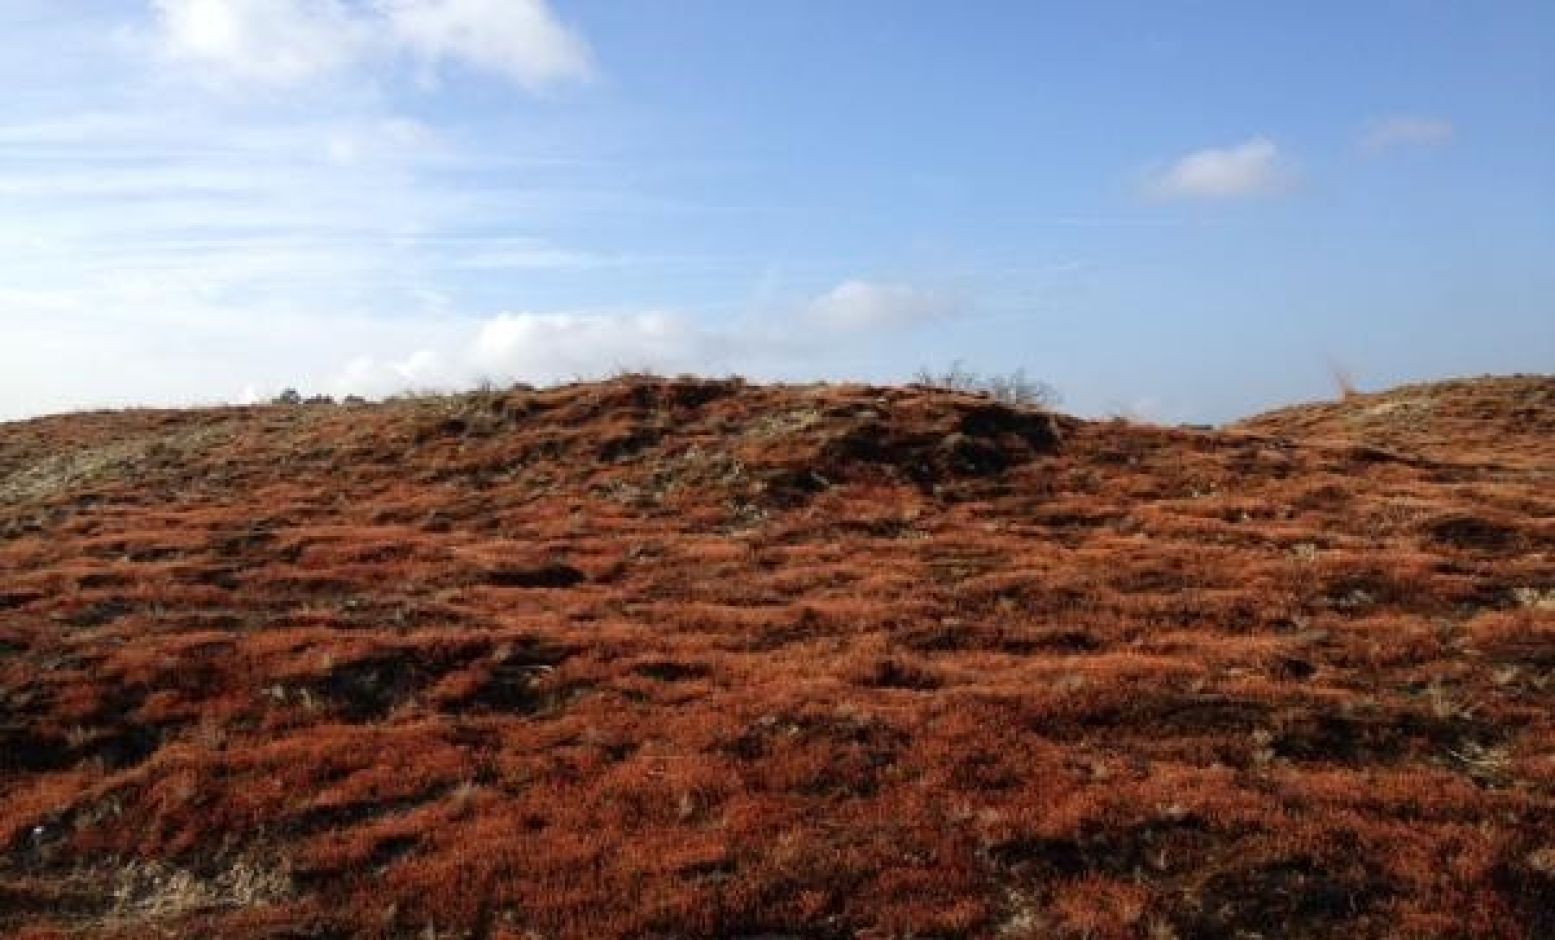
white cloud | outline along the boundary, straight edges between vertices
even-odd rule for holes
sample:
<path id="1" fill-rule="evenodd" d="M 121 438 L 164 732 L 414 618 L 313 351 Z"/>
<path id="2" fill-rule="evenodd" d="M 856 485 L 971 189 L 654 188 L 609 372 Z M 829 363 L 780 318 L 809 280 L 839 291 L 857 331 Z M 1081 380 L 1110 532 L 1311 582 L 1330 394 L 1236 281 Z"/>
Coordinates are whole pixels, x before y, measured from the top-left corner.
<path id="1" fill-rule="evenodd" d="M 246 382 L 264 392 L 333 375 L 351 354 L 391 352 L 437 345 L 449 329 L 416 296 L 439 285 L 436 233 L 460 229 L 472 215 L 466 203 L 420 181 L 419 168 L 445 159 L 415 126 L 398 119 L 307 114 L 237 124 L 190 104 L 106 117 L 90 112 L 0 123 L 9 159 L 0 161 L 0 194 L 16 209 L 0 218 L 0 419 L 82 406 L 140 403 L 187 403 L 232 398 Z M 354 161 L 342 167 L 325 156 L 334 141 L 353 141 Z"/>
<path id="2" fill-rule="evenodd" d="M 0 344 L 0 420 L 77 408 L 156 404 L 178 406 L 236 400 L 264 400 L 284 388 L 321 389 L 317 380 L 340 372 L 344 350 L 370 350 L 380 358 L 396 349 L 435 348 L 457 329 L 449 321 L 425 322 L 364 316 L 313 316 L 256 307 L 241 310 L 225 304 L 206 303 L 171 289 L 158 295 L 161 302 L 95 308 L 99 298 L 118 299 L 118 295 L 94 291 L 73 295 L 54 291 L 35 298 L 0 295 L 0 324 L 4 325 L 5 343 Z M 400 375 L 396 388 L 421 386 L 415 374 Z M 406 358 L 407 370 L 420 364 Z"/>
<path id="3" fill-rule="evenodd" d="M 411 119 L 396 117 L 370 122 L 338 126 L 327 131 L 325 142 L 325 158 L 334 165 L 348 167 L 379 163 L 394 158 L 448 156 L 448 151 L 434 129 L 421 122 Z"/>
<path id="4" fill-rule="evenodd" d="M 470 347 L 470 362 L 483 373 L 504 376 L 529 376 L 531 380 L 546 381 L 578 375 L 594 375 L 614 368 L 647 365 L 670 371 L 691 368 L 711 354 L 721 341 L 713 331 L 682 315 L 655 310 L 625 314 L 521 313 L 500 315 L 484 323 Z"/>
<path id="5" fill-rule="evenodd" d="M 478 381 L 546 383 L 607 374 L 615 369 L 648 367 L 665 371 L 695 371 L 717 344 L 715 333 L 685 317 L 668 313 L 647 312 L 614 314 L 573 312 L 535 313 L 503 313 L 487 319 L 462 319 L 449 322 L 426 344 L 405 355 L 382 351 L 357 355 L 318 385 L 333 394 L 380 397 L 408 390 L 469 388 Z"/>
<path id="6" fill-rule="evenodd" d="M 1291 178 L 1277 145 L 1266 138 L 1257 137 L 1231 147 L 1205 149 L 1184 156 L 1147 181 L 1147 192 L 1157 198 L 1172 199 L 1226 199 L 1271 194 L 1287 188 Z"/>
<path id="7" fill-rule="evenodd" d="M 558 248 L 542 242 L 520 240 L 507 243 L 499 242 L 484 250 L 473 253 L 455 262 L 454 266 L 460 269 L 476 271 L 535 270 L 586 270 L 629 263 L 631 259 Z"/>
<path id="8" fill-rule="evenodd" d="M 659 218 L 676 207 L 652 194 L 619 189 L 613 170 L 560 149 L 542 114 L 514 133 L 483 137 L 457 125 L 429 127 L 401 116 L 388 89 L 326 79 L 372 63 L 412 59 L 406 40 L 388 39 L 390 4 L 377 0 L 144 0 L 127 7 L 156 13 L 163 68 L 147 68 L 143 33 L 81 66 L 75 82 L 57 83 L 46 98 L 14 95 L 0 104 L 0 201 L 16 209 L 0 217 L 0 419 L 80 407 L 267 399 L 282 389 L 380 395 L 408 388 L 465 386 L 482 378 L 544 382 L 645 366 L 659 370 L 819 376 L 838 356 L 877 351 L 878 335 L 835 331 L 889 325 L 925 314 L 925 296 L 909 288 L 858 284 L 769 306 L 732 298 L 719 310 L 704 256 L 644 254 L 630 250 L 637 219 Z M 625 311 L 602 306 L 661 285 L 630 270 L 645 264 L 683 265 L 694 306 Z M 257 82 L 286 93 L 266 96 L 260 107 L 228 95 L 188 94 L 187 81 L 205 72 L 222 82 Z M 631 225 L 584 226 L 581 217 L 629 214 Z M 48 44 L 21 36 L 15 46 L 53 63 Z M 621 277 L 579 277 L 582 270 L 609 268 Z M 592 230 L 606 249 L 573 241 Z M 451 46 L 437 62 L 466 54 Z M 482 318 L 475 311 L 518 311 Z"/>
<path id="9" fill-rule="evenodd" d="M 431 64 L 450 61 L 500 74 L 533 91 L 560 81 L 589 79 L 594 71 L 591 53 L 581 37 L 558 19 L 543 0 L 381 0 L 393 38 L 407 50 Z"/>
<path id="10" fill-rule="evenodd" d="M 267 400 L 283 389 L 379 397 L 407 390 L 469 388 L 479 381 L 547 383 L 641 368 L 667 373 L 817 376 L 839 357 L 891 340 L 891 329 L 950 309 L 924 300 L 933 294 L 907 286 L 862 289 L 858 280 L 761 316 L 711 318 L 674 310 L 509 312 L 483 318 L 432 312 L 409 317 L 331 310 L 330 296 L 309 286 L 305 292 L 323 298 L 314 308 L 258 297 L 240 285 L 294 275 L 298 259 L 282 257 L 253 271 L 215 271 L 202 281 L 179 270 L 110 279 L 69 288 L 0 289 L 0 317 L 7 339 L 0 347 L 0 420 L 79 407 Z M 320 285 L 344 260 L 326 256 L 317 273 Z M 371 276 L 377 262 L 368 258 L 362 276 Z"/>
<path id="11" fill-rule="evenodd" d="M 155 304 L 178 310 L 196 302 L 248 308 L 251 300 L 318 310 L 405 310 L 412 289 L 427 286 L 428 271 L 407 263 L 407 257 L 425 258 L 436 249 L 428 234 L 459 226 L 469 215 L 467 205 L 438 187 L 422 186 L 418 169 L 447 159 L 419 125 L 393 118 L 334 122 L 307 120 L 233 127 L 200 111 L 165 110 L 105 124 L 86 118 L 49 127 L 0 125 L 11 152 L 28 158 L 0 165 L 0 193 L 17 204 L 17 212 L 0 220 L 0 281 L 14 290 L 47 293 L 104 310 Z"/>
<path id="12" fill-rule="evenodd" d="M 331 384 L 330 391 L 341 396 L 353 394 L 377 397 L 407 390 L 435 389 L 469 385 L 469 379 L 456 364 L 449 363 L 442 354 L 432 349 L 420 349 L 400 359 L 380 359 L 370 355 L 362 355 L 350 360 Z"/>
<path id="13" fill-rule="evenodd" d="M 158 47 L 168 59 L 193 65 L 213 79 L 280 86 L 293 86 L 369 61 L 387 61 L 402 55 L 414 57 L 430 68 L 450 62 L 503 77 L 533 92 L 563 81 L 588 79 L 595 70 L 584 39 L 556 17 L 545 0 L 290 0 L 149 0 L 156 17 Z"/>
<path id="14" fill-rule="evenodd" d="M 819 296 L 768 318 L 747 319 L 724 328 L 676 311 L 503 313 L 484 320 L 466 321 L 461 335 L 448 334 L 440 347 L 424 347 L 407 357 L 356 356 L 326 384 L 333 393 L 379 396 L 410 388 L 458 388 L 480 381 L 545 383 L 606 374 L 619 369 L 646 368 L 662 372 L 718 372 L 763 361 L 790 372 L 822 351 L 833 351 L 841 333 L 861 334 L 886 331 L 950 314 L 955 306 L 940 294 L 908 285 L 884 285 L 852 279 Z M 789 327 L 796 320 L 804 328 L 796 332 Z"/>
<path id="15" fill-rule="evenodd" d="M 1367 153 L 1376 153 L 1400 147 L 1431 147 L 1447 144 L 1454 139 L 1456 131 L 1452 122 L 1443 118 L 1401 115 L 1383 118 L 1372 122 L 1361 136 L 1360 148 Z"/>
<path id="16" fill-rule="evenodd" d="M 954 312 L 955 305 L 951 299 L 940 293 L 904 284 L 886 284 L 850 279 L 813 301 L 806 312 L 813 325 L 830 330 L 852 331 L 909 326 L 949 315 Z"/>
<path id="17" fill-rule="evenodd" d="M 333 394 L 379 397 L 406 390 L 467 388 L 479 381 L 545 383 L 600 376 L 622 368 L 650 368 L 662 372 L 705 371 L 726 344 L 727 336 L 688 317 L 670 312 L 643 311 L 626 313 L 557 312 L 547 313 L 503 313 L 487 319 L 469 319 L 451 323 L 430 344 L 403 356 L 376 354 L 357 355 L 322 385 Z"/>
<path id="18" fill-rule="evenodd" d="M 337 0 L 152 0 L 161 31 L 164 51 L 174 59 L 186 61 L 238 80 L 281 85 L 295 84 L 341 68 L 359 56 L 371 37 L 365 25 Z"/>

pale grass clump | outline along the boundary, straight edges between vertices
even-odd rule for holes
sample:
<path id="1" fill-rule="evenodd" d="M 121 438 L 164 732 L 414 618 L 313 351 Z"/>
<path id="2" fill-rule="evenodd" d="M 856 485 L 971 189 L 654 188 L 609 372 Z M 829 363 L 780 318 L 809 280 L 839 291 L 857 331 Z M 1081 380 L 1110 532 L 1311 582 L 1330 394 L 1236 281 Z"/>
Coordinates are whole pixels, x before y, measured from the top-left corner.
<path id="1" fill-rule="evenodd" d="M 1518 587 L 1513 590 L 1513 596 L 1521 606 L 1536 610 L 1555 610 L 1555 587 L 1542 588 L 1532 587 Z"/>
<path id="2" fill-rule="evenodd" d="M 210 876 L 202 876 L 186 869 L 155 861 L 132 860 L 119 867 L 112 875 L 112 893 L 114 904 L 109 919 L 134 921 L 170 919 L 197 912 L 221 908 L 249 908 L 281 902 L 292 896 L 294 889 L 291 873 L 285 864 L 271 865 L 239 859 Z"/>

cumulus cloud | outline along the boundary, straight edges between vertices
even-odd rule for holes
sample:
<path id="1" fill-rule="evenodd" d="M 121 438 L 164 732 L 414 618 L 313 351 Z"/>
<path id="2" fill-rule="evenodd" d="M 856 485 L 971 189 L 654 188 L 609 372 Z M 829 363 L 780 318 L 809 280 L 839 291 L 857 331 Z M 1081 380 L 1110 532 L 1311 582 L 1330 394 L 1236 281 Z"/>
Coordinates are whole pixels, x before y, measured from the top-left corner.
<path id="1" fill-rule="evenodd" d="M 428 346 L 401 357 L 364 355 L 354 357 L 326 385 L 332 393 L 378 397 L 409 389 L 464 389 L 480 381 L 547 383 L 604 375 L 617 370 L 645 368 L 665 372 L 708 371 L 732 343 L 732 336 L 684 315 L 656 310 L 620 313 L 556 312 L 509 312 L 482 320 L 464 320 L 456 330 L 445 330 L 438 348 Z"/>
<path id="2" fill-rule="evenodd" d="M 808 306 L 807 317 L 815 325 L 831 330 L 852 331 L 909 326 L 943 317 L 954 312 L 955 305 L 949 297 L 937 292 L 905 284 L 878 283 L 860 280 L 849 280 L 816 299 Z"/>
<path id="3" fill-rule="evenodd" d="M 454 384 L 450 366 L 436 350 L 422 349 L 400 359 L 379 359 L 369 355 L 358 356 L 349 361 L 331 385 L 337 394 L 354 394 L 378 397 L 405 390 L 433 388 Z"/>
<path id="4" fill-rule="evenodd" d="M 1156 198 L 1171 199 L 1226 199 L 1266 195 L 1284 190 L 1290 184 L 1290 175 L 1278 146 L 1266 137 L 1257 137 L 1233 146 L 1200 150 L 1182 157 L 1147 181 L 1147 192 Z"/>
<path id="5" fill-rule="evenodd" d="M 672 371 L 691 367 L 709 356 L 720 343 L 717 334 L 679 314 L 655 311 L 624 314 L 512 313 L 499 315 L 483 324 L 469 349 L 471 363 L 482 372 L 547 381 L 578 375 L 591 375 L 614 368 L 648 365 Z"/>
<path id="6" fill-rule="evenodd" d="M 894 330 L 951 314 L 955 307 L 944 295 L 909 285 L 851 280 L 768 319 L 747 320 L 723 327 L 676 311 L 588 312 L 510 312 L 467 324 L 462 336 L 447 335 L 441 348 L 426 347 L 404 357 L 356 357 L 328 384 L 333 393 L 379 396 L 410 388 L 458 388 L 482 381 L 546 383 L 640 368 L 664 372 L 715 372 L 761 360 L 793 365 L 838 342 L 839 334 L 858 336 Z"/>
<path id="7" fill-rule="evenodd" d="M 283 86 L 296 85 L 368 61 L 410 56 L 432 69 L 453 63 L 505 78 L 533 92 L 563 81 L 587 79 L 594 73 L 592 57 L 583 38 L 557 18 L 545 0 L 279 0 L 151 0 L 160 48 L 169 59 L 191 64 L 218 79 Z"/>
<path id="8" fill-rule="evenodd" d="M 1445 145 L 1454 139 L 1456 131 L 1451 121 L 1437 117 L 1399 115 L 1382 118 L 1371 122 L 1362 135 L 1360 141 L 1360 148 L 1367 153 L 1376 153 L 1402 147 L 1431 147 Z"/>

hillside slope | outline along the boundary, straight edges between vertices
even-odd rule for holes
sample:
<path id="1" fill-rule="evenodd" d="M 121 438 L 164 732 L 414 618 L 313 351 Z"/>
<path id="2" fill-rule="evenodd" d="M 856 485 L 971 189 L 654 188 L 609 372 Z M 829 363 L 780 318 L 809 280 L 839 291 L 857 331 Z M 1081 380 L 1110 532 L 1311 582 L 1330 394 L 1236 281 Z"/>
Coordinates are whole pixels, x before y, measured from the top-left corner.
<path id="1" fill-rule="evenodd" d="M 1452 380 L 1404 386 L 1379 393 L 1349 395 L 1340 401 L 1293 406 L 1250 418 L 1232 427 L 1250 431 L 1304 439 L 1348 442 L 1454 461 L 1506 462 L 1546 467 L 1555 466 L 1555 376 L 1510 376 Z"/>
<path id="2" fill-rule="evenodd" d="M 1538 937 L 1555 935 L 1555 505 L 1548 396 L 1490 437 L 1427 410 L 1409 432 L 1430 445 L 1310 431 L 1326 412 L 1265 417 L 1223 434 L 1080 422 L 930 389 L 629 380 L 382 404 L 72 415 L 0 426 L 0 930 L 25 936 L 416 937 Z"/>

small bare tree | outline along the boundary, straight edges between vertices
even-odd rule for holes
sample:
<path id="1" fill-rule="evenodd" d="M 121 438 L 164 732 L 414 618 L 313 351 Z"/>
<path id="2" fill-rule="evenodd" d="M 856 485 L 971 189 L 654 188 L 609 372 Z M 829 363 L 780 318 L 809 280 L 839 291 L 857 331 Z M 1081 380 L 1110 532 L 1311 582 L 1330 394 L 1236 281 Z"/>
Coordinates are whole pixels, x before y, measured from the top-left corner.
<path id="1" fill-rule="evenodd" d="M 948 390 L 983 395 L 1005 404 L 1043 408 L 1055 408 L 1062 401 L 1058 391 L 1047 383 L 1029 378 L 1023 368 L 1006 374 L 983 375 L 964 367 L 961 361 L 957 360 L 941 373 L 927 368 L 920 368 L 913 379 L 917 384 Z"/>

